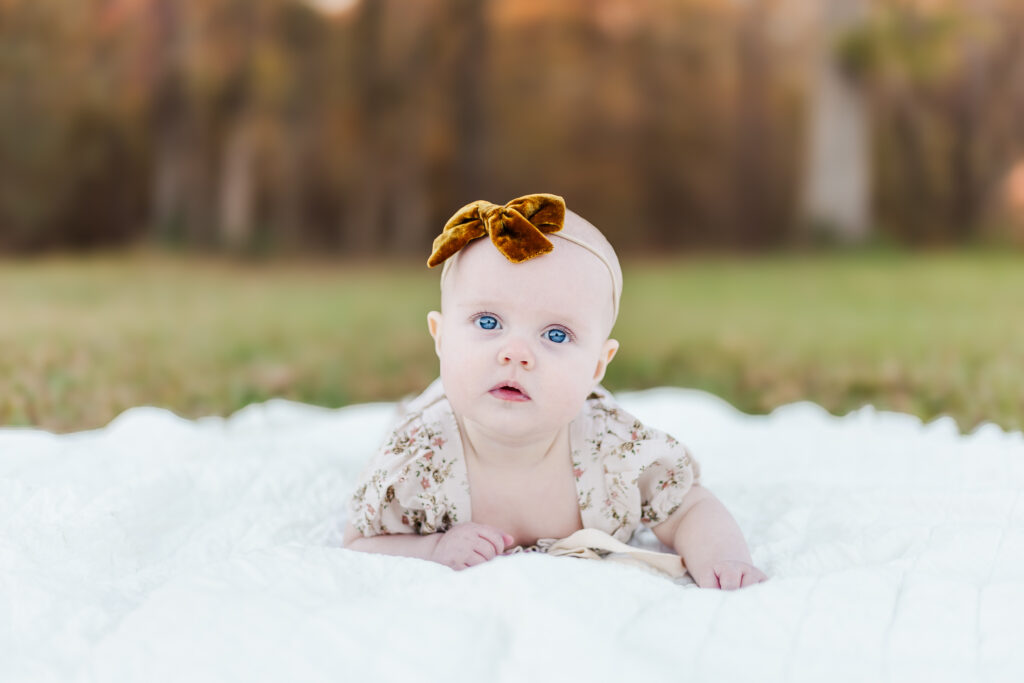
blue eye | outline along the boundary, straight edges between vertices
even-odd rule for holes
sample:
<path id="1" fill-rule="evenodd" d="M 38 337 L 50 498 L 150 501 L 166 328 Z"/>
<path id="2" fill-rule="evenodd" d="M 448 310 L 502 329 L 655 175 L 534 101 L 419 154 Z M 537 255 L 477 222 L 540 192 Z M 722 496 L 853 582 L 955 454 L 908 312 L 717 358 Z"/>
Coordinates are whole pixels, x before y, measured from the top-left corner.
<path id="1" fill-rule="evenodd" d="M 497 328 L 498 322 L 494 316 L 488 315 L 482 315 L 477 318 L 476 322 L 479 327 L 486 330 L 492 330 Z"/>
<path id="2" fill-rule="evenodd" d="M 545 337 L 552 342 L 561 344 L 566 341 L 567 337 L 566 332 L 560 329 L 551 329 L 545 332 Z"/>

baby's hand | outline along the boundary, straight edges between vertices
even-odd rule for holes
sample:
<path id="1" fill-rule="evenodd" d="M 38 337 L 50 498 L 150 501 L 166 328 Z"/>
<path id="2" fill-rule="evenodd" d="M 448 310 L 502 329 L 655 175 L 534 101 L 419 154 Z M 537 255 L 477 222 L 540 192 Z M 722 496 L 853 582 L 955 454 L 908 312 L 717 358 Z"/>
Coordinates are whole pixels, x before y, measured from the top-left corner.
<path id="1" fill-rule="evenodd" d="M 431 560 L 459 570 L 485 562 L 504 552 L 505 548 L 513 544 L 514 538 L 491 526 L 469 522 L 463 522 L 455 525 L 441 536 L 433 550 Z"/>
<path id="2" fill-rule="evenodd" d="M 716 562 L 706 567 L 688 567 L 692 577 L 700 588 L 720 588 L 726 590 L 731 590 L 756 584 L 767 580 L 767 576 L 760 570 L 750 564 L 740 561 L 727 560 Z"/>

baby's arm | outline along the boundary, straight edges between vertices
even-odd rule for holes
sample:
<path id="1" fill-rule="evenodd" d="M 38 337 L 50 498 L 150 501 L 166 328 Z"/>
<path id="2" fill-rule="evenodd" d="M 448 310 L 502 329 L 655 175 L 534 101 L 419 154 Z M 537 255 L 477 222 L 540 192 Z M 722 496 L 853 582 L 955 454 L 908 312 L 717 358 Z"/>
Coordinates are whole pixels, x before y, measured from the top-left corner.
<path id="1" fill-rule="evenodd" d="M 682 504 L 670 517 L 652 529 L 662 542 L 673 547 L 683 559 L 684 564 L 696 583 L 701 587 L 733 589 L 755 584 L 768 579 L 764 573 L 752 565 L 752 560 L 742 533 L 733 517 L 719 500 L 708 490 L 695 484 L 683 499 Z"/>
<path id="2" fill-rule="evenodd" d="M 347 525 L 343 540 L 343 546 L 352 550 L 382 554 L 407 556 L 430 560 L 459 570 L 485 562 L 504 552 L 515 541 L 512 537 L 491 526 L 469 522 L 454 525 L 448 532 L 424 535 L 412 534 L 392 534 L 363 537 L 351 524 Z"/>

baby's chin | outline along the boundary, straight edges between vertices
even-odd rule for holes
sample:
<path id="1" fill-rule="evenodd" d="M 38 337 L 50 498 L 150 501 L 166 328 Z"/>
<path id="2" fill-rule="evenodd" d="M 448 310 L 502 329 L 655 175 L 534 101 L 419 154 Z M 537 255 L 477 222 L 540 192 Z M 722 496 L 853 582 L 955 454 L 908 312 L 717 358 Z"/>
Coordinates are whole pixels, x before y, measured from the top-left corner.
<path id="1" fill-rule="evenodd" d="M 542 409 L 533 399 L 525 401 L 511 401 L 488 395 L 481 398 L 478 403 L 470 406 L 460 406 L 455 402 L 451 402 L 453 411 L 461 423 L 471 423 L 474 428 L 484 431 L 491 437 L 506 440 L 524 440 L 549 437 L 573 421 L 579 414 L 582 409 L 582 403 L 573 411 L 566 405 L 562 410 L 552 409 Z"/>

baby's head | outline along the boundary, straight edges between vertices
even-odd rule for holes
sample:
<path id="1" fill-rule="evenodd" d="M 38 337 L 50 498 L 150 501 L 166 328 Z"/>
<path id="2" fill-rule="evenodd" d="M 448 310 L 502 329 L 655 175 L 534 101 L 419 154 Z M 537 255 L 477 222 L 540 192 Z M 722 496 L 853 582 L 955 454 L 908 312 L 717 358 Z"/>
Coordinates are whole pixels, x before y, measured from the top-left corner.
<path id="1" fill-rule="evenodd" d="M 441 364 L 441 378 L 455 414 L 498 435 L 510 437 L 544 433 L 568 424 L 579 412 L 587 395 L 604 376 L 605 369 L 617 351 L 618 343 L 608 337 L 617 315 L 623 277 L 614 250 L 597 228 L 573 212 L 566 212 L 563 230 L 547 235 L 554 249 L 519 263 L 511 263 L 486 236 L 471 241 L 447 262 L 442 277 L 442 311 L 428 314 L 428 324 Z"/>

